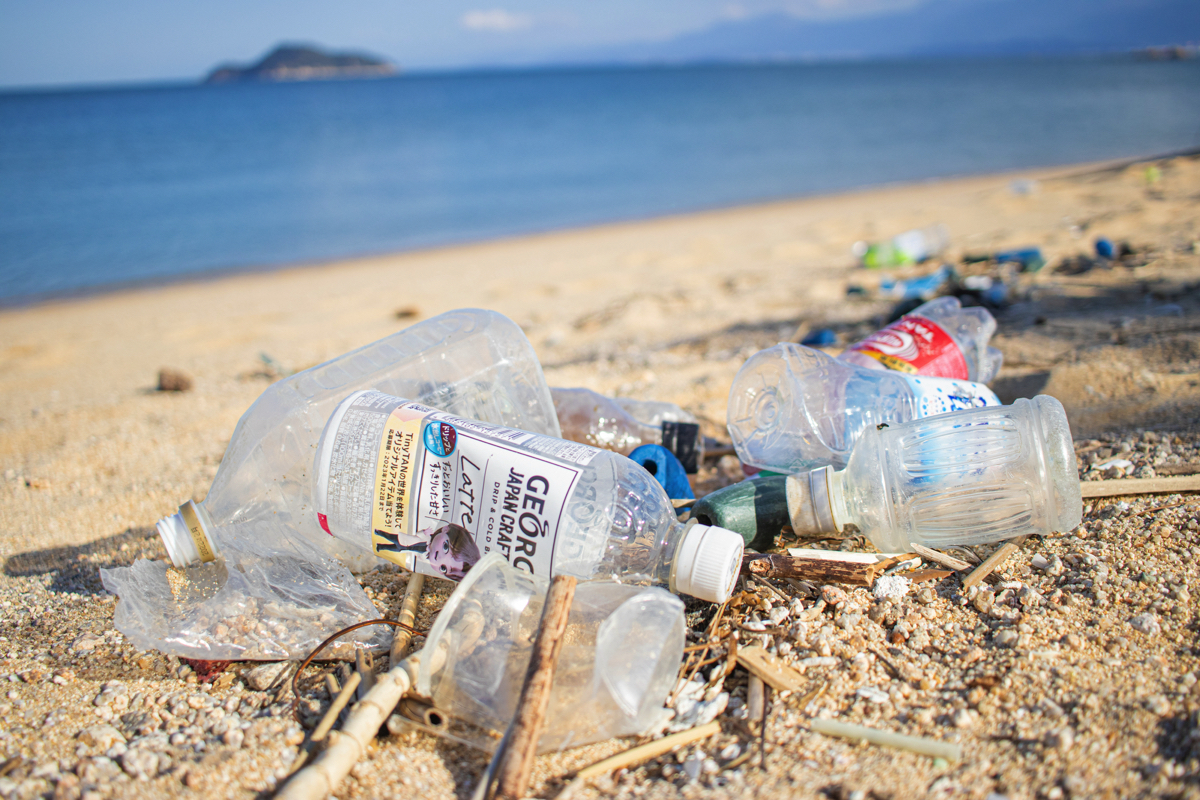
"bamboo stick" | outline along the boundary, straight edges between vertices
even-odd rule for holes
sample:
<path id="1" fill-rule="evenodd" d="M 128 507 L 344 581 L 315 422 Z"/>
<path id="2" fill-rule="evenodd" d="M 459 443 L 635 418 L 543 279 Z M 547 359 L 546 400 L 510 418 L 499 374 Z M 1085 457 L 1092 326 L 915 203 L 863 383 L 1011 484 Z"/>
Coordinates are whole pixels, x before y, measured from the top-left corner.
<path id="1" fill-rule="evenodd" d="M 397 621 L 410 627 L 414 625 L 417 607 L 419 603 L 424 586 L 424 575 L 420 573 L 413 573 L 409 578 L 398 616 Z M 389 656 L 389 664 L 394 665 L 400 663 L 412 639 L 412 632 L 404 627 L 395 629 Z"/>
<path id="2" fill-rule="evenodd" d="M 543 729 L 555 672 L 577 582 L 573 576 L 560 575 L 553 578 L 545 602 L 538 632 L 513 721 L 495 757 L 495 797 L 501 800 L 520 800 L 525 794 L 531 774 L 538 740 Z"/>
<path id="3" fill-rule="evenodd" d="M 276 796 L 280 800 L 322 800 L 332 794 L 362 755 L 402 696 L 415 683 L 419 668 L 419 654 L 414 654 L 380 677 L 365 698 L 355 705 L 341 731 L 333 731 L 328 735 L 329 745 L 317 760 L 296 773 L 282 788 Z"/>
<path id="4" fill-rule="evenodd" d="M 683 746 L 709 737 L 721 731 L 720 722 L 714 721 L 709 723 L 676 733 L 617 754 L 582 769 L 576 775 L 576 780 L 585 780 L 639 764 Z"/>

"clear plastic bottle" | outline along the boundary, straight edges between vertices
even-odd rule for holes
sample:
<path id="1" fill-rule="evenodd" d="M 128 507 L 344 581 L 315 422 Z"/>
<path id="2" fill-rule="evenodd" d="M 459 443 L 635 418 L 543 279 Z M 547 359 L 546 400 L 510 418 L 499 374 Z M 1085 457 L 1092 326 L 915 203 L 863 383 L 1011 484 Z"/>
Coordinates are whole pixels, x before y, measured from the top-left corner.
<path id="1" fill-rule="evenodd" d="M 984 385 L 960 380 L 925 377 L 892 370 L 865 369 L 797 344 L 782 343 L 751 356 L 735 376 L 728 401 L 727 426 L 739 458 L 746 464 L 780 473 L 790 473 L 825 465 L 844 466 L 856 441 L 864 431 L 884 423 L 893 424 L 961 409 L 1000 405 L 999 398 Z"/>
<path id="2" fill-rule="evenodd" d="M 611 398 L 585 388 L 563 388 L 553 387 L 551 393 L 564 438 L 627 455 L 643 444 L 662 444 L 678 457 L 688 472 L 695 472 L 697 463 L 703 457 L 698 419 L 675 404 L 659 401 L 643 401 L 626 398 Z"/>
<path id="3" fill-rule="evenodd" d="M 369 552 L 336 541 L 320 530 L 311 509 L 311 469 L 317 441 L 333 410 L 351 391 L 368 388 L 399 394 L 463 416 L 557 437 L 560 429 L 542 370 L 533 348 L 519 327 L 501 314 L 486 310 L 466 309 L 444 313 L 271 385 L 240 418 L 205 500 L 199 504 L 189 501 L 157 525 L 174 565 L 182 567 L 197 560 L 212 560 L 214 552 L 201 553 L 204 544 L 220 549 L 218 529 L 250 521 L 267 520 L 293 528 L 354 569 L 366 569 L 378 562 Z"/>
<path id="4" fill-rule="evenodd" d="M 842 360 L 870 369 L 891 369 L 907 373 L 988 383 L 995 377 L 1001 367 L 1002 355 L 998 349 L 987 346 L 996 328 L 996 320 L 986 309 L 978 307 L 964 308 L 956 297 L 941 297 L 925 303 L 892 324 L 851 346 L 837 357 Z"/>
<path id="5" fill-rule="evenodd" d="M 412 570 L 458 581 L 483 556 L 496 551 L 514 566 L 542 577 L 566 573 L 582 579 L 609 578 L 633 584 L 655 584 L 717 603 L 728 598 L 740 568 L 742 536 L 717 527 L 681 524 L 664 490 L 642 466 L 616 453 L 543 435 L 468 420 L 378 392 L 364 391 L 347 396 L 330 417 L 317 451 L 313 493 L 319 524 L 329 533 Z"/>
<path id="6" fill-rule="evenodd" d="M 1074 529 L 1082 520 L 1082 501 L 1071 434 L 1064 409 L 1057 399 L 1042 395 L 1031 400 L 1019 399 L 1013 405 L 956 412 L 866 432 L 859 440 L 844 471 L 827 467 L 787 478 L 789 515 L 798 534 L 834 533 L 851 522 L 882 552 L 897 552 L 914 543 L 932 547 L 993 542 L 1029 534 L 1045 535 Z"/>

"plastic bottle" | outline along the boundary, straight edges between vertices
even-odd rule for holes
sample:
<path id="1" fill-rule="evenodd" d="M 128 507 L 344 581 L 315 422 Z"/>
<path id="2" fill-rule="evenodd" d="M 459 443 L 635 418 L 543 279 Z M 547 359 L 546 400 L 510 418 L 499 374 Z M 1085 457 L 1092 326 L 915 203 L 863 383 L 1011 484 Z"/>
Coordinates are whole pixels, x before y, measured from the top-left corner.
<path id="1" fill-rule="evenodd" d="M 721 528 L 679 523 L 664 490 L 640 465 L 617 453 L 542 435 L 469 420 L 375 391 L 358 391 L 345 398 L 329 419 L 317 450 L 313 492 L 319 524 L 328 532 L 406 568 L 457 581 L 484 555 L 498 551 L 513 565 L 541 577 L 567 573 L 581 579 L 614 578 L 629 583 L 657 584 L 716 603 L 728 598 L 738 573 L 743 546 L 741 536 Z"/>
<path id="2" fill-rule="evenodd" d="M 948 231 L 944 225 L 938 224 L 919 229 L 909 230 L 883 242 L 871 243 L 860 241 L 854 244 L 852 251 L 865 267 L 874 269 L 900 266 L 922 262 L 937 255 L 944 250 L 948 243 Z"/>
<path id="3" fill-rule="evenodd" d="M 658 401 L 642 401 L 625 398 L 611 398 L 585 388 L 555 388 L 550 390 L 564 438 L 627 455 L 640 446 L 647 444 L 663 445 L 679 459 L 687 473 L 695 473 L 702 453 L 698 419 L 675 404 Z"/>
<path id="4" fill-rule="evenodd" d="M 999 350 L 987 346 L 996 328 L 995 318 L 986 309 L 978 307 L 963 308 L 956 297 L 941 297 L 925 303 L 892 324 L 848 348 L 837 357 L 849 363 L 872 369 L 891 369 L 903 372 L 983 383 L 989 383 L 1000 370 L 1002 355 Z"/>
<path id="5" fill-rule="evenodd" d="M 538 358 L 520 327 L 502 315 L 491 311 L 465 309 L 444 313 L 327 362 L 295 374 L 270 386 L 240 418 L 204 502 L 185 502 L 178 513 L 160 520 L 157 527 L 174 564 L 181 568 L 196 559 L 211 560 L 216 552 L 198 553 L 204 542 L 219 549 L 219 528 L 265 519 L 294 529 L 354 569 L 368 569 L 378 562 L 369 552 L 341 543 L 321 531 L 311 510 L 311 468 L 318 439 L 333 410 L 352 390 L 372 388 L 418 399 L 423 403 L 469 417 L 554 436 L 559 434 L 558 422 Z"/>
<path id="6" fill-rule="evenodd" d="M 826 467 L 787 478 L 788 507 L 794 529 L 801 535 L 837 532 L 852 522 L 882 552 L 901 551 L 911 543 L 932 547 L 993 542 L 1028 534 L 1044 535 L 1072 530 L 1082 520 L 1082 501 L 1071 434 L 1061 402 L 1044 394 L 1031 400 L 1019 399 L 1013 405 L 956 412 L 868 431 L 860 438 L 844 471 Z"/>
<path id="7" fill-rule="evenodd" d="M 856 441 L 864 431 L 883 423 L 893 424 L 960 409 L 1000 405 L 999 398 L 984 385 L 960 380 L 925 377 L 892 370 L 866 369 L 800 345 L 782 343 L 751 356 L 735 376 L 728 401 L 727 426 L 739 458 L 746 464 L 780 473 L 790 473 L 825 465 L 844 466 Z"/>
<path id="8" fill-rule="evenodd" d="M 590 581 L 577 586 L 562 643 L 556 674 L 538 750 L 562 749 L 614 737 L 640 734 L 663 717 L 663 704 L 675 684 L 685 642 L 684 603 L 660 588 L 631 586 L 610 581 Z M 432 721 L 428 715 L 405 713 L 409 707 L 401 703 L 400 715 L 425 730 L 492 750 L 515 714 L 530 657 L 548 586 L 546 580 L 509 566 L 499 554 L 490 554 L 478 563 L 448 599 L 430 631 L 421 655 L 416 691 L 439 712 Z"/>

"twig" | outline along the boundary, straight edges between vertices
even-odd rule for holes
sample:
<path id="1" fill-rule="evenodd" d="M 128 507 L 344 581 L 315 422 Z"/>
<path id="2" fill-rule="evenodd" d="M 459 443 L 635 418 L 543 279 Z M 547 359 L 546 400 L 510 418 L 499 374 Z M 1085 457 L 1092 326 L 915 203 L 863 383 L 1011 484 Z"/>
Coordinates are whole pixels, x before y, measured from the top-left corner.
<path id="1" fill-rule="evenodd" d="M 750 687 L 755 686 L 754 681 L 764 681 L 778 691 L 786 691 L 799 692 L 803 683 L 800 674 L 778 658 L 761 647 L 756 646 L 740 650 L 737 657 L 739 664 L 752 674 Z"/>
<path id="2" fill-rule="evenodd" d="M 916 553 L 925 559 L 956 571 L 960 571 L 970 569 L 972 565 L 967 562 L 925 546 L 917 544 L 910 544 L 909 547 Z"/>
<path id="3" fill-rule="evenodd" d="M 353 709 L 341 731 L 333 731 L 328 735 L 329 745 L 318 759 L 295 774 L 283 787 L 276 796 L 280 800 L 319 800 L 333 793 L 364 752 L 402 696 L 415 682 L 419 668 L 419 654 L 414 654 L 395 666 L 379 679 L 373 689 Z"/>
<path id="4" fill-rule="evenodd" d="M 418 573 L 412 573 L 409 578 L 398 616 L 397 621 L 408 626 L 414 625 L 416 612 L 424 586 L 425 575 Z M 405 652 L 413 637 L 409 629 L 402 628 L 394 633 L 389 655 L 389 665 L 398 664 L 405 656 Z"/>
<path id="5" fill-rule="evenodd" d="M 970 573 L 962 582 L 963 588 L 968 589 L 972 586 L 976 585 L 983 580 L 1015 553 L 1020 550 L 1020 545 L 1029 537 L 1021 536 L 1007 542 L 999 548 Z"/>
<path id="6" fill-rule="evenodd" d="M 532 771 L 538 741 L 544 724 L 554 677 L 577 581 L 572 575 L 558 575 L 553 578 L 545 602 L 539 627 L 514 718 L 506 735 L 507 741 L 498 748 L 495 759 L 497 765 L 495 797 L 501 800 L 518 800 L 524 796 Z"/>
<path id="7" fill-rule="evenodd" d="M 578 784 L 595 777 L 640 764 L 684 746 L 709 737 L 721 731 L 720 722 L 713 721 L 704 725 L 694 727 L 630 749 L 601 760 L 578 771 L 572 783 L 568 785 L 560 797 L 569 792 Z"/>
<path id="8" fill-rule="evenodd" d="M 361 673 L 355 672 L 334 699 L 326 713 L 310 737 L 311 742 L 320 742 L 325 738 L 336 721 L 341 711 L 345 708 L 361 681 Z"/>
<path id="9" fill-rule="evenodd" d="M 1161 511 L 1179 507 L 1195 502 L 1195 499 L 1189 498 L 1190 499 L 1183 500 L 1173 503 L 1141 511 L 1136 513 L 1135 516 L 1151 514 Z"/>
<path id="10" fill-rule="evenodd" d="M 375 677 L 373 669 L 373 659 L 362 650 L 357 650 L 355 659 L 356 663 L 356 673 L 360 678 L 356 692 L 356 699 L 362 700 L 375 684 Z"/>
<path id="11" fill-rule="evenodd" d="M 335 697 L 340 693 L 341 688 L 335 675 L 331 672 L 326 674 L 325 678 L 327 690 L 331 698 Z"/>
<path id="12" fill-rule="evenodd" d="M 1200 492 L 1200 475 L 1138 479 L 1126 479 L 1095 481 L 1085 481 L 1080 483 L 1082 497 L 1087 498 L 1122 496 L 1140 494 L 1166 494 L 1186 492 Z"/>
<path id="13" fill-rule="evenodd" d="M 329 645 L 345 634 L 370 625 L 383 624 L 404 628 L 410 627 L 398 621 L 386 619 L 376 619 L 357 623 L 336 632 L 320 643 L 300 664 L 293 674 L 291 680 L 292 696 L 292 713 L 295 720 L 300 723 L 299 710 L 299 676 L 315 657 Z M 422 633 L 411 628 L 415 633 Z"/>

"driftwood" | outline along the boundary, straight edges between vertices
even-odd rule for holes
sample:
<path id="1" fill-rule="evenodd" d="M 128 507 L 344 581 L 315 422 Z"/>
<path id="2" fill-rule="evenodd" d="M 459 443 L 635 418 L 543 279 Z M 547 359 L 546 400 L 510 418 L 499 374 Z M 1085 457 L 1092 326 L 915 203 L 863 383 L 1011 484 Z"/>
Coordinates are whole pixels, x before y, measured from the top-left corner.
<path id="1" fill-rule="evenodd" d="M 1110 497 L 1143 494 L 1166 494 L 1184 492 L 1200 492 L 1200 475 L 1187 475 L 1185 476 L 1148 478 L 1144 479 L 1125 479 L 1094 481 L 1086 481 L 1079 483 L 1083 498 Z"/>
<path id="2" fill-rule="evenodd" d="M 545 602 L 538 632 L 513 721 L 493 760 L 495 767 L 495 791 L 493 796 L 486 787 L 483 796 L 509 800 L 518 800 L 524 796 L 530 779 L 538 740 L 543 729 L 555 673 L 577 581 L 573 576 L 560 575 L 553 578 Z"/>
<path id="3" fill-rule="evenodd" d="M 972 571 L 962 582 L 963 589 L 968 589 L 984 580 L 1010 557 L 1020 550 L 1020 545 L 1029 537 L 1020 536 L 1004 544 Z"/>
<path id="4" fill-rule="evenodd" d="M 747 556 L 743 568 L 753 577 L 781 579 L 792 578 L 824 583 L 835 583 L 856 586 L 871 586 L 879 575 L 896 564 L 913 557 L 913 554 L 903 554 L 879 561 L 863 559 L 862 554 L 846 553 L 835 553 L 838 557 L 795 556 L 778 554 Z"/>

